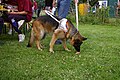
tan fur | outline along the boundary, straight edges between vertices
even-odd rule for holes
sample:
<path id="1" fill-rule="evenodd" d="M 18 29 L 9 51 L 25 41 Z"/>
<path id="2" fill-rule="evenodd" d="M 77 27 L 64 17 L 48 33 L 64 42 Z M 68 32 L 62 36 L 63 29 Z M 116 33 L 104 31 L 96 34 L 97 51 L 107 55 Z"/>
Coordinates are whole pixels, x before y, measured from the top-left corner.
<path id="1" fill-rule="evenodd" d="M 55 25 L 47 21 L 45 22 L 44 23 L 42 19 L 37 19 L 34 21 L 33 22 L 31 33 L 30 39 L 28 45 L 28 47 L 31 47 L 35 39 L 35 41 L 37 49 L 41 50 L 42 52 L 42 47 L 40 43 L 42 42 L 40 42 L 40 38 L 42 38 L 43 37 L 45 33 L 53 33 L 52 38 L 49 45 L 50 46 L 49 51 L 53 53 L 54 53 L 53 48 L 54 45 L 56 40 L 59 39 L 63 40 L 62 41 L 63 46 L 65 50 L 70 51 L 67 47 L 66 44 L 66 39 L 70 39 L 71 46 L 72 45 L 74 45 L 74 40 L 77 39 L 81 41 L 82 42 L 84 38 L 85 37 L 82 37 L 73 25 L 72 25 L 69 21 L 67 25 L 68 27 L 68 32 L 66 33 L 65 34 L 64 30 L 60 29 L 55 29 L 54 25 L 55 27 Z"/>

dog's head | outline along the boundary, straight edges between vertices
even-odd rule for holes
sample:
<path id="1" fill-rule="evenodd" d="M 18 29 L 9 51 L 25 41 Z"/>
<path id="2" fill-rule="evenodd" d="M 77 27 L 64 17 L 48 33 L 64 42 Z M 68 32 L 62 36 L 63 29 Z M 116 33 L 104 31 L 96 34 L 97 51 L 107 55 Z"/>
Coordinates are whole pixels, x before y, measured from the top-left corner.
<path id="1" fill-rule="evenodd" d="M 73 44 L 73 46 L 77 52 L 80 52 L 80 47 L 84 40 L 87 40 L 87 38 L 86 38 L 82 36 L 81 36 L 79 32 L 78 32 L 71 38 L 70 42 L 72 46 Z"/>

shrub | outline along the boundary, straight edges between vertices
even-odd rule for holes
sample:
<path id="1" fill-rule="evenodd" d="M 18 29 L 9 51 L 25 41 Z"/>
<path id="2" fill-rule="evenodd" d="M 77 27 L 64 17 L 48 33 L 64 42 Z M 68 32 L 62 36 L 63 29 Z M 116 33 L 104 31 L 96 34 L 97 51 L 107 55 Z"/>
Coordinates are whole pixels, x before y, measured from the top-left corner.
<path id="1" fill-rule="evenodd" d="M 102 9 L 97 9 L 95 13 L 92 12 L 92 10 L 87 14 L 83 16 L 79 15 L 80 22 L 85 23 L 95 24 L 99 24 L 109 22 L 109 8 L 100 8 Z"/>

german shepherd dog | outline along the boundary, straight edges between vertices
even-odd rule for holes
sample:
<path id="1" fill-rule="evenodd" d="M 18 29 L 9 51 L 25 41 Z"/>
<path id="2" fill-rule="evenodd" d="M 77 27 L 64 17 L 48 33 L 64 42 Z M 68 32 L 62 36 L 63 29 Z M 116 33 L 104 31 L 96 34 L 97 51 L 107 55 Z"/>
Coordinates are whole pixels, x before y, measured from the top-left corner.
<path id="1" fill-rule="evenodd" d="M 58 28 L 59 25 L 60 24 L 48 15 L 43 15 L 45 16 L 41 16 L 37 18 L 33 21 L 31 32 L 30 38 L 28 43 L 27 47 L 31 47 L 35 39 L 37 49 L 42 50 L 42 47 L 40 43 L 40 40 L 44 39 L 47 33 L 52 33 L 52 35 L 53 33 L 52 38 L 49 45 L 50 46 L 49 51 L 52 53 L 54 53 L 53 48 L 54 45 L 56 40 L 59 39 L 61 39 L 63 46 L 65 50 L 70 51 L 67 47 L 66 44 L 66 40 L 70 39 L 68 40 L 70 40 L 70 44 L 75 48 L 76 52 L 77 50 L 76 54 L 79 54 L 80 52 L 80 47 L 84 40 L 88 39 L 84 37 L 79 33 L 79 32 L 74 26 L 69 19 L 67 22 L 67 27 L 68 31 L 66 32 L 63 30 Z M 61 19 L 56 16 L 53 16 L 58 20 L 59 20 Z"/>

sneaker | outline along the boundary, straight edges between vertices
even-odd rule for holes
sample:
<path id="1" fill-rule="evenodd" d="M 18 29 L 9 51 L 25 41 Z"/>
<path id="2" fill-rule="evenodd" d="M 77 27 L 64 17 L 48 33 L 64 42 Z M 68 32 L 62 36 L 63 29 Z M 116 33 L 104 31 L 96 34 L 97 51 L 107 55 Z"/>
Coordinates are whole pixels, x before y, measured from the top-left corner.
<path id="1" fill-rule="evenodd" d="M 19 42 L 23 42 L 25 38 L 25 35 L 24 34 L 20 34 L 18 35 L 19 39 Z"/>
<path id="2" fill-rule="evenodd" d="M 8 34 L 11 35 L 12 33 L 12 29 L 9 29 L 9 30 Z"/>

